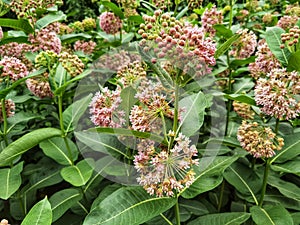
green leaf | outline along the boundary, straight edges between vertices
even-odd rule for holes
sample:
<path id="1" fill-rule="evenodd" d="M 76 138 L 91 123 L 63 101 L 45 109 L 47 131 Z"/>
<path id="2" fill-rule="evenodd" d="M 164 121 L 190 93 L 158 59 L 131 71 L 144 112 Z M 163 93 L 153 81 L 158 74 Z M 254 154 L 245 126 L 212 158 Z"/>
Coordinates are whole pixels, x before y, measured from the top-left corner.
<path id="1" fill-rule="evenodd" d="M 52 213 L 51 206 L 48 200 L 47 201 L 47 197 L 44 198 L 44 199 L 35 204 L 29 212 L 27 216 L 26 216 L 21 224 L 22 225 L 51 225 L 52 219 Z"/>
<path id="2" fill-rule="evenodd" d="M 143 16 L 136 15 L 132 15 L 134 16 L 129 16 L 127 20 L 130 21 L 134 22 L 139 25 L 140 24 L 145 22 L 143 18 L 141 17 Z"/>
<path id="3" fill-rule="evenodd" d="M 222 24 L 216 24 L 214 25 L 213 26 L 213 27 L 216 31 L 216 35 L 220 37 L 222 36 L 228 39 L 229 38 L 233 36 L 233 32 L 224 25 Z"/>
<path id="4" fill-rule="evenodd" d="M 180 208 L 184 208 L 192 214 L 195 215 L 199 216 L 202 215 L 209 214 L 209 211 L 205 204 L 197 200 L 190 200 L 181 198 L 179 204 Z"/>
<path id="5" fill-rule="evenodd" d="M 239 192 L 245 195 L 251 195 L 255 203 L 258 205 L 258 201 L 255 195 L 260 189 L 261 184 L 261 180 L 251 169 L 240 163 L 236 162 L 233 164 L 225 171 L 224 176 L 227 182 L 234 186 Z"/>
<path id="6" fill-rule="evenodd" d="M 197 92 L 199 93 L 188 96 L 184 98 L 179 101 L 179 108 L 184 108 L 186 112 L 182 112 L 182 119 L 178 127 L 177 133 L 180 132 L 189 137 L 195 134 L 201 127 L 203 125 L 205 110 L 209 105 L 208 101 L 205 95 L 201 92 Z"/>
<path id="7" fill-rule="evenodd" d="M 277 151 L 277 154 L 270 160 L 271 164 L 275 162 L 278 163 L 282 163 L 295 158 L 296 156 L 300 154 L 300 133 L 296 133 L 292 134 L 284 136 L 284 146 L 281 151 Z"/>
<path id="8" fill-rule="evenodd" d="M 41 29 L 54 22 L 66 20 L 67 16 L 61 11 L 57 11 L 59 12 L 50 13 L 45 16 L 37 21 L 35 25 L 36 28 L 40 30 Z"/>
<path id="9" fill-rule="evenodd" d="M 289 198 L 294 199 L 298 201 L 300 201 L 300 189 L 296 184 L 282 180 L 281 179 L 274 176 L 270 176 L 269 178 L 268 176 L 268 184 L 278 189 L 280 193 Z"/>
<path id="10" fill-rule="evenodd" d="M 9 169 L 1 169 L 0 172 L 0 178 L 2 182 L 2 184 L 0 190 L 0 198 L 6 200 L 13 194 L 18 190 L 21 185 L 22 181 L 21 177 L 21 173 L 23 169 L 23 162 L 22 162 Z"/>
<path id="11" fill-rule="evenodd" d="M 56 161 L 58 163 L 62 165 L 72 165 L 75 160 L 77 159 L 78 155 L 78 150 L 76 145 L 70 139 L 66 139 L 71 152 L 68 151 L 65 140 L 61 137 L 56 137 L 42 141 L 39 145 L 42 150 L 43 150 L 44 154 Z"/>
<path id="12" fill-rule="evenodd" d="M 279 164 L 271 165 L 272 170 L 286 173 L 290 173 L 294 174 L 298 176 L 300 176 L 300 165 L 299 163 L 300 157 L 298 157 L 293 160 L 289 161 L 288 161 L 282 164 Z"/>
<path id="13" fill-rule="evenodd" d="M 251 56 L 251 57 L 244 59 L 238 59 L 232 60 L 230 64 L 230 68 L 234 68 L 243 66 L 253 62 L 255 62 L 255 56 Z"/>
<path id="14" fill-rule="evenodd" d="M 142 187 L 124 187 L 119 189 L 110 195 L 106 198 L 95 208 L 89 213 L 84 222 L 83 225 L 110 225 L 123 224 L 138 225 L 143 223 L 147 221 L 172 207 L 175 204 L 176 200 L 175 198 L 166 198 L 168 197 L 155 198 L 151 197 Z"/>
<path id="15" fill-rule="evenodd" d="M 63 121 L 66 134 L 67 133 L 74 130 L 75 129 L 78 122 L 81 117 L 85 112 L 87 108 L 91 101 L 91 97 L 92 95 L 91 94 L 79 100 L 72 103 L 63 113 Z"/>
<path id="16" fill-rule="evenodd" d="M 24 153 L 40 143 L 42 141 L 52 137 L 59 136 L 61 135 L 61 131 L 59 129 L 53 128 L 41 128 L 33 131 L 27 134 L 26 134 L 10 144 L 0 153 L 0 166 L 5 166 L 9 165 L 12 161 Z"/>
<path id="17" fill-rule="evenodd" d="M 61 171 L 61 176 L 62 176 L 64 180 L 77 187 L 85 185 L 87 182 L 91 177 L 93 172 L 93 168 L 91 164 L 93 164 L 94 161 L 91 159 L 86 159 L 77 163 L 76 165 L 63 168 Z"/>
<path id="18" fill-rule="evenodd" d="M 266 206 L 262 208 L 258 206 L 254 206 L 250 208 L 251 215 L 254 221 L 257 225 L 293 225 L 293 221 L 291 216 L 287 210 L 282 206 L 281 205 L 277 205 L 275 206 Z"/>
<path id="19" fill-rule="evenodd" d="M 276 204 L 280 203 L 284 208 L 288 209 L 297 210 L 295 211 L 300 211 L 300 201 L 298 200 L 289 198 L 282 195 L 279 191 L 274 190 L 270 190 L 265 194 L 264 198 L 264 202 L 267 203 L 267 202 L 272 204 Z"/>
<path id="20" fill-rule="evenodd" d="M 19 30 L 21 30 L 28 34 L 31 33 L 35 32 L 34 31 L 33 27 L 31 26 L 28 20 L 22 19 L 14 19 L 4 18 L 0 18 L 0 26 L 3 27 L 8 27 L 13 28 Z"/>
<path id="21" fill-rule="evenodd" d="M 295 71 L 300 71 L 300 63 L 299 65 L 300 57 L 300 50 L 299 50 L 294 53 L 292 53 L 290 57 L 288 62 L 287 69 L 288 71 L 292 71 L 297 70 Z"/>
<path id="22" fill-rule="evenodd" d="M 65 189 L 58 192 L 57 192 L 49 198 L 49 201 L 51 205 L 53 216 L 53 222 L 60 218 L 64 213 L 79 201 L 82 197 L 82 196 L 79 190 L 72 188 L 68 189 Z"/>
<path id="23" fill-rule="evenodd" d="M 78 33 L 74 34 L 66 34 L 61 36 L 60 38 L 63 44 L 64 43 L 72 43 L 78 40 L 84 39 L 88 39 L 92 38 L 92 36 L 88 34 L 84 33 Z"/>
<path id="24" fill-rule="evenodd" d="M 256 104 L 255 100 L 251 97 L 245 94 L 225 94 L 224 97 L 228 99 L 237 101 L 251 105 L 255 106 Z"/>
<path id="25" fill-rule="evenodd" d="M 113 11 L 113 13 L 122 19 L 124 19 L 124 15 L 121 9 L 115 4 L 111 2 L 107 1 L 102 1 L 101 4 L 108 8 L 112 11 Z"/>
<path id="26" fill-rule="evenodd" d="M 239 39 L 240 35 L 241 34 L 236 34 L 231 37 L 224 43 L 220 46 L 218 48 L 215 53 L 215 55 L 214 55 L 216 59 L 217 59 L 227 51 L 233 43 Z"/>
<path id="27" fill-rule="evenodd" d="M 215 177 L 215 176 L 219 177 L 223 173 L 225 169 L 229 166 L 235 161 L 237 160 L 238 156 L 219 156 L 215 157 L 205 157 L 200 160 L 200 166 L 194 167 L 194 170 L 196 174 L 195 176 L 195 180 L 189 188 L 185 188 L 179 193 L 185 198 L 193 198 L 202 192 L 203 189 L 206 189 L 206 183 L 204 178 L 208 179 L 208 177 Z M 213 183 L 213 178 L 209 178 L 211 179 L 206 182 L 209 184 Z M 216 184 L 220 183 L 220 178 L 217 178 L 217 182 L 215 181 Z"/>
<path id="28" fill-rule="evenodd" d="M 122 100 L 121 104 L 120 105 L 120 109 L 125 112 L 125 118 L 127 119 L 126 123 L 128 126 L 129 122 L 128 120 L 130 113 L 130 112 L 133 106 L 133 105 L 139 100 L 135 98 L 136 90 L 132 87 L 130 86 L 123 89 L 122 90 L 120 96 Z"/>
<path id="29" fill-rule="evenodd" d="M 288 49 L 286 47 L 283 49 L 280 48 L 281 43 L 282 45 L 281 38 L 281 34 L 286 32 L 281 28 L 276 26 L 274 27 L 268 27 L 266 32 L 265 34 L 265 38 L 268 45 L 268 46 L 277 59 L 281 62 L 283 66 L 287 66 L 290 57 L 290 53 Z"/>
<path id="30" fill-rule="evenodd" d="M 255 84 L 252 80 L 251 78 L 246 78 L 242 77 L 244 78 L 236 78 L 234 83 L 233 86 L 233 94 L 242 94 L 251 90 L 255 85 Z"/>
<path id="31" fill-rule="evenodd" d="M 242 212 L 229 212 L 231 213 L 227 213 L 211 214 L 199 217 L 196 219 L 188 223 L 188 225 L 239 225 L 243 223 L 249 219 L 250 217 L 250 213 Z"/>

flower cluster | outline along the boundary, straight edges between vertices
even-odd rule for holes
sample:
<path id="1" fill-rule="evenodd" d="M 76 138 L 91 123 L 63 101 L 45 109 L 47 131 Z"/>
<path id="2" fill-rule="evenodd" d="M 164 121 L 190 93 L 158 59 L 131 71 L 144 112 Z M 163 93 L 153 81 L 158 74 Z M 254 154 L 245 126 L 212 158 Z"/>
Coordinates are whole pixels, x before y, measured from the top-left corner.
<path id="1" fill-rule="evenodd" d="M 294 97 L 300 93 L 300 77 L 297 71 L 287 72 L 286 69 L 274 69 L 268 73 L 266 78 L 259 78 L 255 87 L 255 100 L 258 105 L 262 105 L 261 111 L 266 114 L 274 117 L 280 119 L 292 119 L 297 117 L 300 112 L 300 102 Z"/>
<path id="2" fill-rule="evenodd" d="M 5 101 L 5 105 L 6 117 L 8 118 L 13 116 L 14 115 L 15 107 L 15 103 L 10 99 L 6 100 Z M 1 112 L 0 115 L 0 122 L 3 122 L 3 116 Z M 2 109 L 2 105 L 0 101 L 0 109 Z"/>
<path id="3" fill-rule="evenodd" d="M 38 54 L 35 58 L 35 65 L 38 69 L 38 67 L 43 67 L 48 68 L 48 66 L 52 66 L 53 65 L 57 62 L 58 58 L 58 56 L 55 52 L 47 50 L 48 51 L 43 51 Z"/>
<path id="4" fill-rule="evenodd" d="M 4 57 L 0 62 L 0 66 L 4 67 L 2 69 L 1 77 L 8 77 L 13 81 L 15 81 L 22 78 L 27 76 L 29 72 L 28 72 L 27 68 L 24 63 L 20 62 L 22 61 L 14 57 L 10 57 L 4 56 Z"/>
<path id="5" fill-rule="evenodd" d="M 138 6 L 138 4 L 136 0 L 117 0 L 117 2 L 121 4 L 123 9 L 124 9 L 124 14 L 126 17 L 133 16 L 138 14 L 136 10 L 136 9 Z"/>
<path id="6" fill-rule="evenodd" d="M 54 95 L 51 89 L 50 84 L 48 80 L 49 75 L 46 71 L 43 75 L 32 78 L 27 79 L 26 82 L 27 87 L 32 94 L 40 98 L 43 98 L 48 97 L 52 98 Z"/>
<path id="7" fill-rule="evenodd" d="M 35 52 L 41 50 L 45 51 L 48 50 L 54 51 L 54 52 L 58 54 L 60 53 L 62 48 L 61 41 L 58 37 L 56 33 L 50 30 L 46 27 L 37 32 L 36 33 L 35 35 L 31 34 L 29 34 L 29 38 L 28 38 L 30 42 L 33 46 L 33 50 L 31 51 Z"/>
<path id="8" fill-rule="evenodd" d="M 197 9 L 201 8 L 203 0 L 188 0 L 188 8 L 191 10 Z"/>
<path id="9" fill-rule="evenodd" d="M 234 111 L 241 117 L 244 119 L 253 119 L 255 114 L 253 110 L 252 110 L 250 105 L 248 104 L 236 101 L 232 101 L 234 102 L 232 103 Z"/>
<path id="10" fill-rule="evenodd" d="M 125 124 L 125 120 L 124 118 L 125 114 L 124 111 L 120 110 L 119 107 L 122 100 L 120 96 L 121 91 L 118 89 L 114 91 L 110 90 L 106 87 L 100 92 L 97 92 L 93 98 L 90 104 L 90 108 L 91 120 L 96 126 L 109 127 L 115 128 L 120 127 L 124 124 Z"/>
<path id="11" fill-rule="evenodd" d="M 300 31 L 299 26 L 294 26 L 293 28 L 289 29 L 290 30 L 286 33 L 281 34 L 281 40 L 283 44 L 280 46 L 282 49 L 285 47 L 285 43 L 291 52 L 295 52 L 297 49 L 297 45 L 299 41 Z"/>
<path id="12" fill-rule="evenodd" d="M 255 53 L 256 57 L 255 62 L 249 64 L 250 75 L 254 78 L 257 79 L 261 77 L 265 77 L 268 72 L 275 68 L 280 68 L 281 66 L 279 61 L 278 60 L 271 51 L 266 42 L 265 39 L 263 39 L 259 41 L 257 50 L 256 55 Z"/>
<path id="13" fill-rule="evenodd" d="M 96 20 L 92 18 L 84 18 L 86 19 L 82 20 L 82 24 L 84 31 L 89 31 L 94 29 L 95 27 L 96 29 Z"/>
<path id="14" fill-rule="evenodd" d="M 101 14 L 99 18 L 100 22 L 100 28 L 105 32 L 108 34 L 115 34 L 120 31 L 120 30 L 122 27 L 122 22 L 120 18 L 113 13 L 111 12 L 105 12 Z"/>
<path id="15" fill-rule="evenodd" d="M 168 196 L 173 196 L 186 187 L 188 187 L 194 182 L 194 173 L 191 167 L 199 164 L 198 159 L 193 159 L 197 154 L 198 152 L 195 146 L 190 144 L 191 140 L 187 137 L 180 133 L 175 139 L 176 143 L 173 148 L 168 150 L 165 146 L 161 146 L 155 147 L 153 142 L 145 140 L 138 144 L 138 153 L 135 157 L 134 162 L 135 167 L 140 175 L 137 179 L 138 183 L 151 195 L 156 195 L 157 197 Z"/>
<path id="16" fill-rule="evenodd" d="M 2 219 L 0 223 L 0 225 L 10 225 L 8 222 L 8 220 L 4 219 Z"/>
<path id="17" fill-rule="evenodd" d="M 62 65 L 70 75 L 72 77 L 74 77 L 82 73 L 84 69 L 85 65 L 84 64 L 79 58 L 77 55 L 73 55 L 66 52 L 62 52 L 58 57 L 59 57 L 59 63 L 60 61 Z"/>
<path id="18" fill-rule="evenodd" d="M 240 10 L 236 16 L 237 20 L 242 21 L 244 21 L 249 15 L 249 11 L 245 9 L 241 9 L 243 10 Z"/>
<path id="19" fill-rule="evenodd" d="M 212 27 L 217 24 L 221 24 L 223 20 L 223 16 L 221 11 L 218 11 L 215 5 L 210 9 L 206 9 L 202 16 L 201 17 L 202 27 L 204 28 L 205 32 L 207 32 L 211 37 L 215 36 L 216 30 Z"/>
<path id="20" fill-rule="evenodd" d="M 141 62 L 137 61 L 134 62 L 126 65 L 125 65 L 117 72 L 117 76 L 118 80 L 122 86 L 124 88 L 130 86 L 137 87 L 141 81 L 141 80 L 145 79 L 146 75 L 146 72 Z"/>
<path id="21" fill-rule="evenodd" d="M 171 0 L 152 0 L 153 4 L 157 7 L 156 8 L 164 10 L 165 9 L 172 7 L 173 3 Z"/>
<path id="22" fill-rule="evenodd" d="M 241 35 L 238 41 L 234 42 L 233 44 L 233 48 L 230 52 L 230 55 L 233 55 L 235 58 L 240 59 L 244 59 L 250 57 L 254 52 L 257 44 L 256 40 L 257 38 L 255 34 L 247 29 L 241 29 L 237 31 L 238 32 L 236 33 Z"/>
<path id="23" fill-rule="evenodd" d="M 146 23 L 140 25 L 139 33 L 143 39 L 140 43 L 141 46 L 146 53 L 152 50 L 155 57 L 169 60 L 173 65 L 181 69 L 186 73 L 192 69 L 198 72 L 196 75 L 203 75 L 209 73 L 212 69 L 208 67 L 216 64 L 214 56 L 216 48 L 215 44 L 211 38 L 205 38 L 205 32 L 200 28 L 177 20 L 168 13 L 161 14 L 161 11 L 155 11 L 154 16 L 148 16 L 144 15 L 143 18 Z"/>
<path id="24" fill-rule="evenodd" d="M 275 155 L 275 150 L 281 150 L 284 144 L 283 138 L 278 138 L 274 132 L 269 127 L 265 127 L 261 126 L 256 122 L 250 123 L 246 121 L 243 121 L 241 126 L 239 127 L 237 137 L 242 147 L 252 155 L 256 158 L 269 158 Z"/>
<path id="25" fill-rule="evenodd" d="M 291 5 L 287 5 L 286 9 L 285 10 L 285 14 L 290 15 L 298 15 L 296 16 L 300 17 L 300 9 L 299 4 L 297 1 L 296 3 Z"/>
<path id="26" fill-rule="evenodd" d="M 74 43 L 74 50 L 77 51 L 81 51 L 88 55 L 92 54 L 97 44 L 93 41 L 87 41 L 79 40 Z"/>
<path id="27" fill-rule="evenodd" d="M 298 21 L 299 17 L 294 15 L 295 16 L 286 15 L 282 17 L 278 20 L 277 25 L 279 27 L 280 27 L 285 30 L 291 28 L 296 25 L 297 21 Z"/>

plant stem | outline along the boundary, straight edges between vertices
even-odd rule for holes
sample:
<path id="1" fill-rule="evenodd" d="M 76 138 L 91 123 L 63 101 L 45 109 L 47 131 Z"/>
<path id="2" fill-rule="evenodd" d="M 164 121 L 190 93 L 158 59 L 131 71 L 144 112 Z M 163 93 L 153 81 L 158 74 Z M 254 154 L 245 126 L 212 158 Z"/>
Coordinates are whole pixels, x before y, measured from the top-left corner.
<path id="1" fill-rule="evenodd" d="M 173 223 L 166 217 L 161 213 L 160 215 L 169 225 L 173 225 Z"/>
<path id="2" fill-rule="evenodd" d="M 176 225 L 180 225 L 181 224 L 180 221 L 180 213 L 179 206 L 178 197 L 176 193 L 176 203 L 174 208 L 175 210 L 176 221 Z"/>
<path id="3" fill-rule="evenodd" d="M 218 212 L 220 213 L 222 205 L 224 193 L 225 186 L 225 182 L 224 179 L 221 186 L 221 190 L 218 204 Z"/>
<path id="4" fill-rule="evenodd" d="M 260 198 L 259 202 L 259 206 L 261 207 L 263 203 L 266 190 L 267 185 L 267 181 L 270 167 L 270 158 L 268 158 L 266 162 L 264 174 L 262 189 Z"/>
<path id="5" fill-rule="evenodd" d="M 3 130 L 2 134 L 5 142 L 5 145 L 8 146 L 7 131 L 7 126 L 8 128 L 7 121 L 7 117 L 5 105 L 5 99 L 1 99 L 1 108 L 2 112 L 3 126 Z"/>
<path id="6" fill-rule="evenodd" d="M 233 7 L 232 9 L 233 5 L 233 0 L 230 0 L 229 3 L 230 7 L 229 22 L 229 28 L 230 30 L 232 25 L 233 19 Z"/>

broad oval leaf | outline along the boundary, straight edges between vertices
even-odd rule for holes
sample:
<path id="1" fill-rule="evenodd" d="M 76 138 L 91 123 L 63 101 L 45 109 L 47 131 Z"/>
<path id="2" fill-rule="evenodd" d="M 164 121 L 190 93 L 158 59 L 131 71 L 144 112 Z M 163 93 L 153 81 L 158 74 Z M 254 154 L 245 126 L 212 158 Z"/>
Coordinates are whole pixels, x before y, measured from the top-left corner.
<path id="1" fill-rule="evenodd" d="M 6 200 L 13 194 L 17 191 L 20 186 L 22 182 L 21 175 L 21 173 L 23 169 L 23 162 L 22 162 L 9 169 L 1 169 L 0 172 L 0 178 L 2 182 L 0 190 L 0 198 Z"/>
<path id="2" fill-rule="evenodd" d="M 21 30 L 28 34 L 31 33 L 35 32 L 34 31 L 33 27 L 31 26 L 28 20 L 22 19 L 15 19 L 5 18 L 1 18 L 0 21 L 0 26 L 3 27 L 8 27 L 16 29 Z"/>
<path id="3" fill-rule="evenodd" d="M 45 27 L 51 23 L 64 20 L 68 17 L 61 11 L 57 11 L 59 12 L 55 12 L 47 14 L 47 15 L 40 19 L 36 22 L 35 26 L 37 29 L 41 29 Z"/>
<path id="4" fill-rule="evenodd" d="M 188 225 L 239 225 L 243 223 L 249 219 L 250 217 L 250 213 L 242 212 L 230 212 L 232 213 L 227 213 L 211 214 L 202 216 L 188 223 Z"/>
<path id="5" fill-rule="evenodd" d="M 138 225 L 143 223 L 165 211 L 172 207 L 176 202 L 176 198 L 166 198 L 168 197 L 155 198 L 151 197 L 142 187 L 124 187 L 119 189 L 110 195 L 106 198 L 95 208 L 89 213 L 84 222 L 83 225 L 110 225 L 123 224 Z"/>
<path id="6" fill-rule="evenodd" d="M 49 201 L 51 205 L 53 216 L 52 222 L 53 220 L 53 222 L 60 218 L 64 213 L 79 201 L 82 197 L 82 195 L 79 190 L 72 188 L 68 189 L 65 189 L 58 192 L 57 192 L 49 198 Z"/>
<path id="7" fill-rule="evenodd" d="M 288 64 L 291 53 L 290 52 L 286 47 L 283 49 L 280 48 L 281 43 L 282 45 L 281 38 L 281 34 L 286 32 L 281 28 L 276 26 L 275 27 L 271 27 L 267 28 L 267 30 L 265 34 L 265 38 L 268 45 L 268 46 L 277 59 L 281 62 L 283 66 L 287 66 Z"/>
<path id="8" fill-rule="evenodd" d="M 300 201 L 300 189 L 296 184 L 282 180 L 281 179 L 274 176 L 270 176 L 269 178 L 268 176 L 268 184 L 278 189 L 280 193 L 287 197 Z"/>
<path id="9" fill-rule="evenodd" d="M 289 213 L 283 206 L 279 205 L 271 206 L 270 205 L 263 208 L 262 208 L 258 206 L 254 206 L 250 208 L 251 215 L 254 221 L 257 225 L 294 225 L 293 220 L 290 214 Z"/>
<path id="10" fill-rule="evenodd" d="M 21 137 L 7 146 L 0 154 L 0 166 L 5 166 L 9 165 L 12 161 L 30 149 L 37 145 L 42 141 L 52 137 L 59 136 L 61 135 L 61 131 L 59 129 L 53 128 L 42 128 L 33 131 Z"/>
<path id="11" fill-rule="evenodd" d="M 34 205 L 26 216 L 21 224 L 22 225 L 51 225 L 52 221 L 52 213 L 51 206 L 48 200 L 47 201 L 47 197 L 45 197 L 45 198 Z"/>
<path id="12" fill-rule="evenodd" d="M 93 160 L 91 159 L 86 159 L 77 163 L 76 165 L 63 168 L 61 171 L 61 175 L 65 181 L 66 181 L 77 187 L 85 185 L 90 178 L 93 172 L 93 167 L 90 165 L 93 164 Z"/>
<path id="13" fill-rule="evenodd" d="M 77 158 L 79 153 L 76 145 L 69 139 L 67 137 L 65 141 L 64 138 L 60 137 L 55 137 L 42 141 L 39 145 L 42 150 L 43 150 L 44 154 L 56 161 L 58 163 L 62 165 L 72 165 L 73 163 Z M 68 145 L 70 149 L 70 153 L 68 150 L 66 146 L 66 140 L 68 143 Z"/>
<path id="14" fill-rule="evenodd" d="M 291 160 L 281 164 L 277 164 L 271 165 L 272 170 L 287 173 L 292 173 L 296 175 L 300 176 L 300 165 L 299 163 L 300 157 L 297 157 L 293 160 Z"/>

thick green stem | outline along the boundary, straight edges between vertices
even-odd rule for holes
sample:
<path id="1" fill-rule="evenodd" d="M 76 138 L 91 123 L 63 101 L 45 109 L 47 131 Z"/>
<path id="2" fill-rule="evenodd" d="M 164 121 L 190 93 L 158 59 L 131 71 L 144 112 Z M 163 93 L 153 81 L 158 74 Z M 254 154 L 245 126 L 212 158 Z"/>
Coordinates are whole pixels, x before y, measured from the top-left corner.
<path id="1" fill-rule="evenodd" d="M 267 182 L 270 166 L 270 159 L 268 158 L 266 162 L 265 168 L 263 181 L 261 194 L 259 202 L 259 203 L 260 208 L 263 204 L 264 198 L 266 192 Z"/>
<path id="2" fill-rule="evenodd" d="M 174 205 L 175 213 L 176 221 L 176 225 L 180 225 L 181 224 L 180 221 L 180 212 L 179 207 L 178 196 L 176 195 L 177 200 L 175 206 Z"/>
<path id="3" fill-rule="evenodd" d="M 3 133 L 2 131 L 3 138 L 5 142 L 5 145 L 8 146 L 7 131 L 8 124 L 7 123 L 7 117 L 5 103 L 5 99 L 1 99 L 1 105 L 3 123 Z"/>

